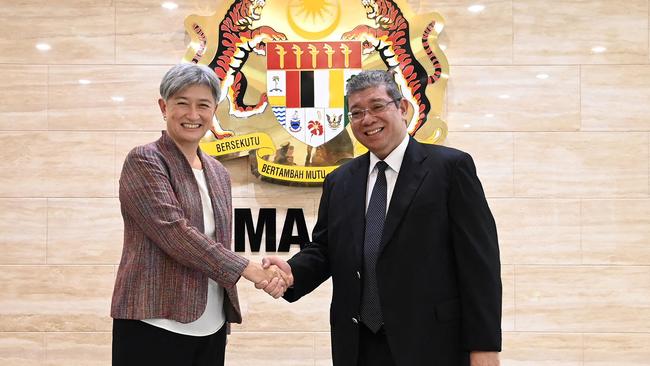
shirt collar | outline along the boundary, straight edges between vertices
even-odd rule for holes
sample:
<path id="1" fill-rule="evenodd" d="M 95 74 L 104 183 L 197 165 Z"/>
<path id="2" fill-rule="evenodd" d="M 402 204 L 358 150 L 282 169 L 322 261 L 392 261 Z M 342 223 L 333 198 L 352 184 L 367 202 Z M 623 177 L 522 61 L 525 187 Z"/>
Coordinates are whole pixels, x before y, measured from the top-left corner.
<path id="1" fill-rule="evenodd" d="M 387 163 L 388 167 L 397 173 L 399 173 L 400 168 L 408 145 L 409 140 L 409 136 L 407 133 L 402 141 L 383 161 Z M 369 175 L 374 170 L 376 163 L 380 160 L 374 153 L 370 152 L 370 164 Z"/>

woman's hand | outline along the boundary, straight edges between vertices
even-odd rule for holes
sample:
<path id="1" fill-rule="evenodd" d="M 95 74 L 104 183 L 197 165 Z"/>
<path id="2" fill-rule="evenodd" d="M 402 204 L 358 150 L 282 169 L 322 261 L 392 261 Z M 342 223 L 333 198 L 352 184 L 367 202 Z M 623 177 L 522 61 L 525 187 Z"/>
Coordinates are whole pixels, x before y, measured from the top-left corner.
<path id="1" fill-rule="evenodd" d="M 251 261 L 245 269 L 241 276 L 254 283 L 256 288 L 260 289 L 268 287 L 275 289 L 268 294 L 276 298 L 282 296 L 286 290 L 287 286 L 286 280 L 287 276 L 279 267 L 272 265 L 265 269 L 262 265 Z"/>

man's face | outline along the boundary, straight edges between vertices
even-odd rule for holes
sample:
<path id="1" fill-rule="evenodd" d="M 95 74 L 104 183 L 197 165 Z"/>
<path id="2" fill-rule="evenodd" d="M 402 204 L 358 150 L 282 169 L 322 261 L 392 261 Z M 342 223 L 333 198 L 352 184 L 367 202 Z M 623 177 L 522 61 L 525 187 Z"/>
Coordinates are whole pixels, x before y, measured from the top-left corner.
<path id="1" fill-rule="evenodd" d="M 366 147 L 379 158 L 383 159 L 392 152 L 394 148 L 400 144 L 406 134 L 406 117 L 408 102 L 404 99 L 398 102 L 392 102 L 391 97 L 387 94 L 385 86 L 381 86 L 368 88 L 355 92 L 348 96 L 349 113 L 356 114 L 360 111 L 366 110 L 363 118 L 351 121 L 352 129 L 354 135 L 359 142 Z M 379 112 L 372 111 L 382 110 Z"/>
<path id="2" fill-rule="evenodd" d="M 190 85 L 173 95 L 166 101 L 160 99 L 159 103 L 162 113 L 166 116 L 167 124 L 167 131 L 171 138 L 178 144 L 197 144 L 203 136 L 212 125 L 212 118 L 216 110 L 216 103 L 209 88 L 204 85 Z"/>

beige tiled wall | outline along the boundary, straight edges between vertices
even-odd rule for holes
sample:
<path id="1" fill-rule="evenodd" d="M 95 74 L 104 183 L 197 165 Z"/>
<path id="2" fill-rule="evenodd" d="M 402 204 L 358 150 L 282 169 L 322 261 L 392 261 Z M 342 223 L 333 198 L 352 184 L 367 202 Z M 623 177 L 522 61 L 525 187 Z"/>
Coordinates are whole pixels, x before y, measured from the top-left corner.
<path id="1" fill-rule="evenodd" d="M 484 0 L 409 0 L 411 6 L 419 12 L 438 11 L 447 19 L 442 41 L 451 66 L 445 118 L 450 129 L 446 144 L 472 153 L 498 225 L 502 254 L 504 291 L 502 364 L 508 366 L 650 366 L 650 69 L 648 0 Z M 221 8 L 217 0 L 182 0 L 174 12 L 160 7 L 161 1 L 132 0 L 0 0 L 0 254 L 0 365 L 110 365 L 110 298 L 121 249 L 122 226 L 117 197 L 117 181 L 124 156 L 133 146 L 154 140 L 163 126 L 155 101 L 160 76 L 183 55 L 188 38 L 183 32 L 183 19 L 190 14 L 208 15 Z M 268 355 L 280 365 L 330 365 L 328 309 L 331 287 L 329 282 L 295 305 L 273 300 L 244 282 L 240 286 L 244 325 L 234 327 L 228 346 L 228 365 L 266 365 Z M 287 187 L 260 182 L 251 175 L 245 158 L 224 163 L 233 175 L 234 207 L 276 207 L 282 219 L 285 208 L 304 207 L 308 227 L 314 224 L 320 189 Z M 34 48 L 37 42 L 48 42 L 53 48 L 45 53 Z M 480 13 L 468 12 L 468 6 L 482 3 L 486 8 Z M 262 256 L 246 253 L 253 261 Z"/>

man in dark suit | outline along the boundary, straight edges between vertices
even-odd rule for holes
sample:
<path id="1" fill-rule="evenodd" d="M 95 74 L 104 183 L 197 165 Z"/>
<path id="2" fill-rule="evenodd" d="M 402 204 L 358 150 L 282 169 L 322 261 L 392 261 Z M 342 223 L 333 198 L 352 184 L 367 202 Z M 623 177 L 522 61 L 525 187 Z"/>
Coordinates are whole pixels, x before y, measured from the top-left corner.
<path id="1" fill-rule="evenodd" d="M 365 71 L 350 79 L 346 87 L 352 130 L 357 140 L 370 151 L 343 165 L 327 176 L 324 183 L 317 222 L 313 231 L 313 241 L 287 262 L 277 257 L 265 257 L 264 265 L 275 264 L 293 276 L 292 284 L 283 297 L 291 303 L 309 293 L 331 276 L 333 281 L 333 295 L 330 314 L 333 364 L 337 366 L 418 366 L 422 365 L 451 366 L 495 366 L 499 364 L 498 352 L 501 348 L 501 295 L 500 264 L 495 223 L 488 206 L 471 157 L 466 153 L 447 147 L 421 144 L 407 135 L 406 118 L 408 102 L 404 99 L 390 73 L 383 71 Z"/>

